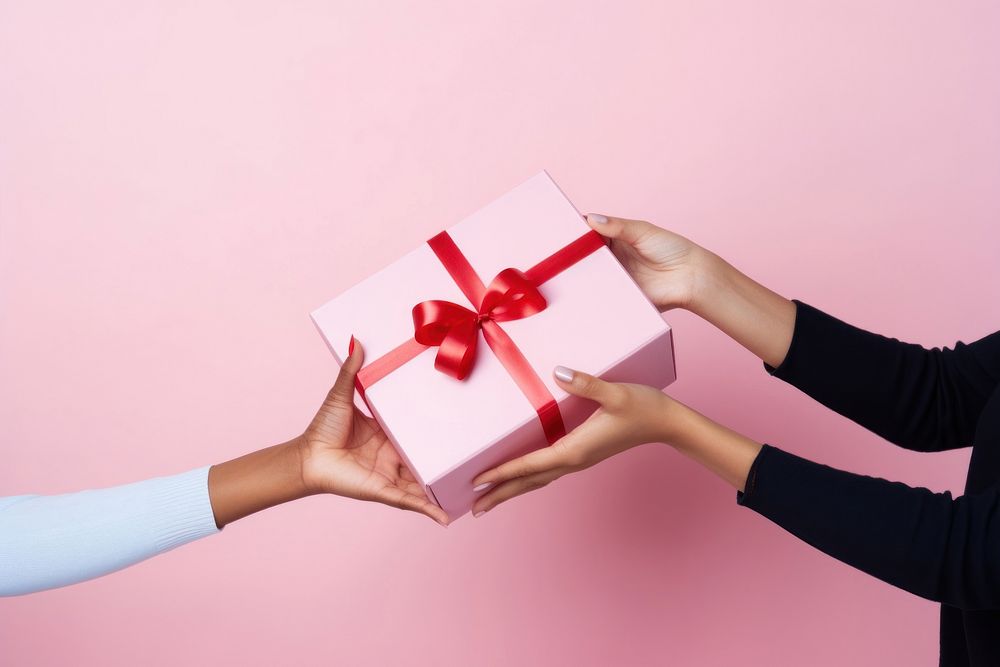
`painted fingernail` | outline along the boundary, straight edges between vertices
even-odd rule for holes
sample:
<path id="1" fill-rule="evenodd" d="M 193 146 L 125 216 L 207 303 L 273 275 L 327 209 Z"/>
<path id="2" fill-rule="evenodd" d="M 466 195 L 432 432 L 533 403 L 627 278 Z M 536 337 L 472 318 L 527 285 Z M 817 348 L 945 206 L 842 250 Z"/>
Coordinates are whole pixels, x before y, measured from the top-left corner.
<path id="1" fill-rule="evenodd" d="M 480 511 L 474 512 L 473 517 L 477 518 L 483 515 L 487 511 L 483 510 L 478 510 Z"/>
<path id="2" fill-rule="evenodd" d="M 474 487 L 473 490 L 476 493 L 483 491 L 490 487 L 493 484 L 490 482 L 485 482 Z"/>
<path id="3" fill-rule="evenodd" d="M 355 347 L 355 343 L 356 339 L 352 334 L 351 336 L 348 351 L 349 356 L 353 354 Z"/>
<path id="4" fill-rule="evenodd" d="M 587 215 L 588 222 L 599 224 L 605 224 L 608 222 L 608 218 L 604 215 L 591 213 Z"/>
<path id="5" fill-rule="evenodd" d="M 574 376 L 574 372 L 570 369 L 566 367 L 562 366 L 556 366 L 553 372 L 556 378 L 564 382 L 572 382 Z"/>

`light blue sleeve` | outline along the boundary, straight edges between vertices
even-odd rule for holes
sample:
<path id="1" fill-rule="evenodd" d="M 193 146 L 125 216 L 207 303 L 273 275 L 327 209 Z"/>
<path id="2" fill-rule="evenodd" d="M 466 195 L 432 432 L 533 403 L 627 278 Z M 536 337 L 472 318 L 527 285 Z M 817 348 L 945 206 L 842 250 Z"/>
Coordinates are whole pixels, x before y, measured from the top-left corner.
<path id="1" fill-rule="evenodd" d="M 208 493 L 208 466 L 188 472 L 115 487 L 51 496 L 28 495 L 0 498 L 0 596 L 19 595 L 71 584 L 107 574 L 218 531 Z"/>

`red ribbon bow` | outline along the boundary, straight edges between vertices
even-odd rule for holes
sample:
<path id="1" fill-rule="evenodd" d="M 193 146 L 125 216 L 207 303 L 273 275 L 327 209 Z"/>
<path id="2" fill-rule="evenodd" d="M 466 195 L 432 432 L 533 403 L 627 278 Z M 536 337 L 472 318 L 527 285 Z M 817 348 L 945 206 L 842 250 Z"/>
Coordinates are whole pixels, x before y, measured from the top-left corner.
<path id="1" fill-rule="evenodd" d="M 447 232 L 441 232 L 427 242 L 475 310 L 445 300 L 430 300 L 419 303 L 412 309 L 414 336 L 368 364 L 358 372 L 356 385 L 364 398 L 365 389 L 417 356 L 429 346 L 439 346 L 435 361 L 435 369 L 460 380 L 468 376 L 474 364 L 479 330 L 491 349 L 534 408 L 549 443 L 553 443 L 566 433 L 557 402 L 514 342 L 497 322 L 521 319 L 539 313 L 548 306 L 539 289 L 540 285 L 604 245 L 601 235 L 591 230 L 525 271 L 509 268 L 503 270 L 486 286 Z"/>
<path id="2" fill-rule="evenodd" d="M 419 303 L 412 310 L 415 340 L 423 345 L 440 347 L 434 361 L 436 369 L 460 380 L 465 379 L 474 364 L 479 329 L 491 346 L 503 342 L 496 339 L 498 330 L 489 323 L 521 319 L 539 313 L 547 307 L 546 301 L 536 285 L 521 271 L 509 267 L 497 274 L 486 289 L 477 311 L 443 300 L 430 300 Z"/>

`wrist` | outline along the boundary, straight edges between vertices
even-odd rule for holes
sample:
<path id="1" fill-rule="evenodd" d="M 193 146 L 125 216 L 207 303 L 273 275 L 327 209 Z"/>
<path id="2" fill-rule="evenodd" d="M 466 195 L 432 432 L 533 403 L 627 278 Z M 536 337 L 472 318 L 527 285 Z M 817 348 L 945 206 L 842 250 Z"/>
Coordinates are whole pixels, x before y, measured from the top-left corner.
<path id="1" fill-rule="evenodd" d="M 691 256 L 692 276 L 692 282 L 691 293 L 685 309 L 705 319 L 710 308 L 727 290 L 728 274 L 733 268 L 722 258 L 709 250 L 698 246 Z"/>
<path id="2" fill-rule="evenodd" d="M 665 427 L 666 440 L 676 451 L 698 462 L 714 472 L 738 490 L 743 491 L 750 468 L 762 448 L 761 444 L 716 422 L 679 402 L 672 401 L 673 405 L 669 412 L 669 426 Z"/>
<path id="3" fill-rule="evenodd" d="M 302 467 L 298 438 L 288 442 L 270 447 L 211 467 L 209 475 L 209 493 L 217 524 L 220 528 L 234 521 L 261 510 L 312 494 L 303 482 Z"/>
<path id="4" fill-rule="evenodd" d="M 299 482 L 304 495 L 313 495 L 327 492 L 322 486 L 320 478 L 312 472 L 311 463 L 315 460 L 314 451 L 308 437 L 303 433 L 288 443 L 294 446 Z"/>
<path id="5" fill-rule="evenodd" d="M 682 403 L 663 393 L 664 404 L 659 413 L 660 418 L 659 431 L 659 441 L 679 449 L 687 439 L 686 435 L 692 427 L 691 416 L 696 413 Z"/>
<path id="6" fill-rule="evenodd" d="M 308 442 L 304 435 L 300 435 L 281 446 L 287 447 L 288 468 L 294 472 L 289 475 L 288 485 L 294 488 L 299 497 L 303 497 L 320 493 L 319 489 L 310 484 L 306 471 L 306 465 L 308 449 Z"/>

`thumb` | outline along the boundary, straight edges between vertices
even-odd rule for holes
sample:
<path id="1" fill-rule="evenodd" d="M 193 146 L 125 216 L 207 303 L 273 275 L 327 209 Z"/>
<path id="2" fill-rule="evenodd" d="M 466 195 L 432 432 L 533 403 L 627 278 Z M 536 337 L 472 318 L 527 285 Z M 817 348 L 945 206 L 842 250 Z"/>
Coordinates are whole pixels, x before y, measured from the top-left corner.
<path id="1" fill-rule="evenodd" d="M 618 239 L 632 246 L 636 245 L 656 227 L 650 223 L 645 221 L 613 217 L 591 213 L 586 216 L 587 222 L 593 229 L 606 238 Z"/>
<path id="2" fill-rule="evenodd" d="M 554 370 L 553 374 L 558 384 L 569 393 L 598 402 L 603 405 L 613 399 L 619 387 L 613 383 L 608 382 L 589 374 L 567 368 L 563 366 L 557 366 Z"/>
<path id="3" fill-rule="evenodd" d="M 352 336 L 348 351 L 348 357 L 344 360 L 337 378 L 328 396 L 328 400 L 341 401 L 353 404 L 355 387 L 355 380 L 357 373 L 363 365 L 364 351 L 359 341 Z"/>

